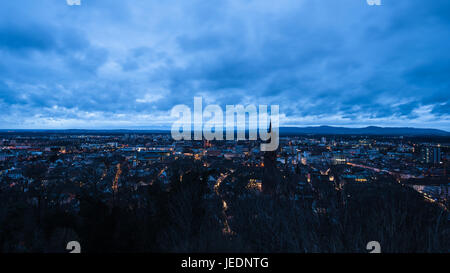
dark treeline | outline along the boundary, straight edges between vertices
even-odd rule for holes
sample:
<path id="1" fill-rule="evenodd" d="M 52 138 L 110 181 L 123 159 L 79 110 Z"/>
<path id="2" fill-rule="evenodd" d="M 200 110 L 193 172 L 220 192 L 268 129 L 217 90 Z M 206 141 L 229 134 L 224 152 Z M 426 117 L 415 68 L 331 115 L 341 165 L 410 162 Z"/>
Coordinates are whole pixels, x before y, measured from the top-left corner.
<path id="1" fill-rule="evenodd" d="M 244 171 L 239 168 L 224 179 L 220 188 L 214 187 L 211 177 L 218 177 L 230 167 L 224 164 L 223 169 L 207 168 L 192 160 L 179 160 L 172 163 L 167 171 L 169 183 L 161 181 L 157 176 L 147 178 L 153 183 L 137 188 L 139 181 L 128 175 L 124 164 L 120 186 L 116 192 L 106 191 L 98 186 L 97 182 L 103 179 L 114 180 L 114 173 L 103 175 L 87 170 L 79 176 L 81 180 L 74 182 L 69 179 L 50 185 L 44 183 L 45 169 L 37 163 L 26 169 L 26 175 L 33 178 L 33 188 L 25 192 L 19 187 L 9 187 L 7 181 L 2 181 L 0 191 L 0 252 L 66 252 L 65 247 L 68 241 L 79 241 L 83 252 L 297 252 L 301 253 L 318 252 L 368 252 L 365 248 L 368 241 L 380 241 L 383 252 L 448 252 L 450 247 L 450 228 L 447 211 L 438 204 L 425 202 L 420 194 L 388 177 L 366 184 L 347 183 L 339 191 L 325 183 L 316 183 L 312 201 L 302 192 L 295 196 L 281 192 L 269 195 L 247 188 L 248 178 L 261 176 L 259 172 Z M 61 199 L 68 192 L 76 193 L 70 204 Z M 289 190 L 294 177 L 284 177 L 282 181 Z"/>

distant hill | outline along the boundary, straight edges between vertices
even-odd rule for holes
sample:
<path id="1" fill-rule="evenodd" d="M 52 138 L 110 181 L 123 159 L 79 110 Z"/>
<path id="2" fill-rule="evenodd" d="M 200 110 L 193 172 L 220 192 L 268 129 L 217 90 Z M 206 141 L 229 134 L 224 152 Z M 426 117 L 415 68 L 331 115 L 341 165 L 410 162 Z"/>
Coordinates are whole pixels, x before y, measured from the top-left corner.
<path id="1" fill-rule="evenodd" d="M 404 127 L 382 127 L 372 126 L 360 128 L 336 127 L 332 126 L 314 126 L 309 127 L 280 127 L 280 134 L 285 135 L 297 135 L 301 134 L 324 135 L 376 135 L 380 136 L 384 135 L 391 136 L 431 136 L 450 137 L 450 132 L 437 129 L 428 129 Z M 135 133 L 146 134 L 170 134 L 170 130 L 158 129 L 110 129 L 112 130 L 104 129 L 95 130 L 89 129 L 63 129 L 59 130 L 39 129 L 14 129 L 8 130 L 4 129 L 0 129 L 0 133 L 26 133 L 49 134 L 131 134 Z"/>
<path id="2" fill-rule="evenodd" d="M 320 126 L 316 127 L 280 127 L 280 134 L 312 134 L 335 135 L 393 135 L 416 136 L 450 136 L 450 132 L 445 131 L 437 129 L 427 129 L 404 127 L 382 127 L 372 126 L 361 128 L 333 127 L 334 126 Z"/>

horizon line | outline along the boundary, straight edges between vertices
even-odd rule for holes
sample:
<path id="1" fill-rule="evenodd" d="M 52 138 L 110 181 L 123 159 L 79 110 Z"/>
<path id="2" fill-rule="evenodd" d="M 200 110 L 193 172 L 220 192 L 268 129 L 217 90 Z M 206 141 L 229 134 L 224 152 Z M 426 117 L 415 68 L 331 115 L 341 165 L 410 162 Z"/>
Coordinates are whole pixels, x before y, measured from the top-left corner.
<path id="1" fill-rule="evenodd" d="M 9 131 L 68 131 L 72 130 L 74 131 L 78 130 L 93 131 L 167 131 L 171 132 L 171 128 L 158 128 L 153 127 L 147 128 L 140 127 L 138 128 L 0 128 L 0 132 Z M 297 128 L 301 129 L 308 128 L 317 128 L 326 127 L 340 129 L 342 128 L 347 129 L 365 129 L 369 128 L 390 129 L 406 129 L 429 130 L 435 130 L 445 132 L 450 134 L 450 130 L 426 127 L 413 127 L 407 126 L 403 127 L 389 126 L 382 126 L 370 125 L 359 127 L 352 127 L 336 125 L 310 125 L 306 126 L 290 125 L 286 125 L 284 126 L 279 126 L 279 128 Z M 246 126 L 245 132 L 249 130 Z M 225 126 L 222 128 L 226 129 L 227 127 Z M 234 128 L 237 131 L 236 125 Z"/>

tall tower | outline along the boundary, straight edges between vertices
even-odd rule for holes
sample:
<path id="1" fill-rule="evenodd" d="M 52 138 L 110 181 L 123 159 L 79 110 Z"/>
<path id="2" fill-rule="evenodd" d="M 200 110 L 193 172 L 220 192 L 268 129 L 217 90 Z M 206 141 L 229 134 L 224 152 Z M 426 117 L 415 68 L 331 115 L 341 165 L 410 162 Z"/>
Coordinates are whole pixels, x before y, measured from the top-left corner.
<path id="1" fill-rule="evenodd" d="M 266 151 L 263 153 L 264 161 L 264 165 L 262 185 L 262 189 L 263 193 L 268 194 L 272 194 L 276 193 L 277 188 L 281 181 L 281 175 L 280 171 L 276 168 L 277 151 Z M 269 132 L 271 134 L 272 126 L 270 121 Z"/>

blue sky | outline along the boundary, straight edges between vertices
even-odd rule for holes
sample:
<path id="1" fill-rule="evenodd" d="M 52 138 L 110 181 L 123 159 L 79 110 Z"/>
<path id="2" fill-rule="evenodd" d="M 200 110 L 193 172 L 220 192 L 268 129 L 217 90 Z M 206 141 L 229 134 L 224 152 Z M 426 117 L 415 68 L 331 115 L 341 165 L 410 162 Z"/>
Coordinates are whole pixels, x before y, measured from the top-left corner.
<path id="1" fill-rule="evenodd" d="M 82 6 L 68 6 L 65 0 L 2 1 L 0 8 L 0 128 L 169 128 L 174 119 L 170 118 L 170 109 L 177 104 L 193 105 L 193 96 L 203 96 L 205 104 L 265 104 L 280 104 L 281 125 L 328 125 L 357 127 L 373 125 L 386 126 L 407 126 L 450 130 L 450 0 L 382 0 L 382 6 L 368 6 L 365 0 L 219 0 L 197 1 L 81 0 Z"/>

